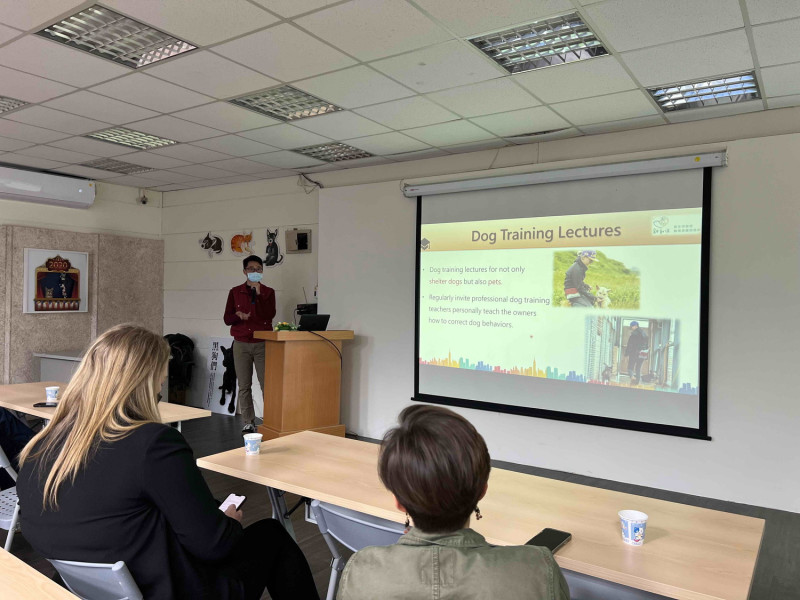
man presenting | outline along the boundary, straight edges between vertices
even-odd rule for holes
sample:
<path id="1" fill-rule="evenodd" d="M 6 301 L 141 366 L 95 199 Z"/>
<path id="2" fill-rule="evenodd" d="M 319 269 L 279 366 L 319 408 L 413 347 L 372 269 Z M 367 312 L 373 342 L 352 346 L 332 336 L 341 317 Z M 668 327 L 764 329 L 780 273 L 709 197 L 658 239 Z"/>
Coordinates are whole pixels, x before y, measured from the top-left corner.
<path id="1" fill-rule="evenodd" d="M 272 331 L 272 320 L 276 313 L 275 293 L 273 289 L 260 283 L 263 276 L 263 260 L 257 256 L 251 255 L 243 260 L 245 283 L 230 289 L 224 315 L 224 322 L 231 327 L 230 332 L 234 339 L 233 349 L 234 363 L 239 389 L 237 412 L 243 416 L 244 424 L 242 433 L 252 433 L 256 431 L 251 385 L 254 363 L 261 388 L 265 389 L 264 373 L 265 369 L 265 341 L 252 337 L 255 331 Z"/>

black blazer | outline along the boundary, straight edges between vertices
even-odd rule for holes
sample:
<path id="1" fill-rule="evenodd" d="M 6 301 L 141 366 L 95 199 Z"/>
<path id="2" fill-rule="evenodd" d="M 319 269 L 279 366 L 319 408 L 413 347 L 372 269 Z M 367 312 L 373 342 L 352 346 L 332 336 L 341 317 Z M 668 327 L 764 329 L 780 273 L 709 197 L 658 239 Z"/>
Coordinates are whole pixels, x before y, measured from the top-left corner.
<path id="1" fill-rule="evenodd" d="M 121 440 L 101 444 L 85 468 L 77 476 L 74 484 L 64 483 L 58 493 L 59 510 L 42 510 L 44 476 L 40 478 L 34 462 L 28 460 L 20 471 L 17 486 L 21 509 L 21 523 L 25 538 L 45 558 L 90 562 L 111 563 L 124 560 L 146 600 L 162 600 L 207 598 L 222 599 L 242 597 L 241 583 L 222 576 L 213 563 L 225 559 L 243 535 L 241 524 L 221 513 L 195 462 L 192 451 L 181 434 L 169 426 L 152 423 L 140 427 Z"/>

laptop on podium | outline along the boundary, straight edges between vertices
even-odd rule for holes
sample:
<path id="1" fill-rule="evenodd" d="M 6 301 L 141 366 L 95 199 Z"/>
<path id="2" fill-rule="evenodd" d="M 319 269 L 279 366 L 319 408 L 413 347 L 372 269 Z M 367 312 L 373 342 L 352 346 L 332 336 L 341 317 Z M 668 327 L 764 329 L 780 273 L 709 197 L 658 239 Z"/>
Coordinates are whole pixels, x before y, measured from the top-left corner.
<path id="1" fill-rule="evenodd" d="M 300 316 L 298 328 L 299 331 L 326 331 L 330 316 L 327 314 L 305 314 Z"/>

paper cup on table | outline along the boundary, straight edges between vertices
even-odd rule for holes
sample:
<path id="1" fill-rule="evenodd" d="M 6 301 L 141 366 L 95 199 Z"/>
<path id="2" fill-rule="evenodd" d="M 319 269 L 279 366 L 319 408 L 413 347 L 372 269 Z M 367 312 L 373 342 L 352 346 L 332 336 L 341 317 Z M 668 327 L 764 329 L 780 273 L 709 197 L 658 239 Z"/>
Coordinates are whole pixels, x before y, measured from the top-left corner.
<path id="1" fill-rule="evenodd" d="M 244 443 L 245 447 L 246 455 L 258 455 L 260 452 L 260 445 L 263 437 L 261 433 L 249 433 L 244 435 Z"/>
<path id="2" fill-rule="evenodd" d="M 648 517 L 648 515 L 642 512 L 634 510 L 622 510 L 618 513 L 620 520 L 623 541 L 627 544 L 636 546 L 640 546 L 643 544 Z"/>
<path id="3" fill-rule="evenodd" d="M 46 394 L 46 401 L 49 403 L 54 403 L 58 402 L 58 395 L 60 390 L 60 386 L 49 386 L 45 388 Z"/>

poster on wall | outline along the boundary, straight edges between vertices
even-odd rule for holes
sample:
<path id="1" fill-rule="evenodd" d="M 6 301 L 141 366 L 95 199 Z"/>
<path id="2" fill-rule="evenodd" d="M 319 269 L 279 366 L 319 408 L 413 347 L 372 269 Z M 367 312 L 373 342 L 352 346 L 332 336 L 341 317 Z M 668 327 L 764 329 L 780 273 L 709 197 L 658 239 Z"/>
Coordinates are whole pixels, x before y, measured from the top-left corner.
<path id="1" fill-rule="evenodd" d="M 210 352 L 207 364 L 207 382 L 204 400 L 204 407 L 215 413 L 231 416 L 235 414 L 239 393 L 233 360 L 233 337 L 211 337 L 210 342 Z M 263 394 L 254 371 L 252 391 L 256 416 L 260 418 L 263 414 Z"/>
<path id="2" fill-rule="evenodd" d="M 24 285 L 23 312 L 34 314 L 65 313 L 88 313 L 88 253 L 67 251 L 24 248 Z"/>

